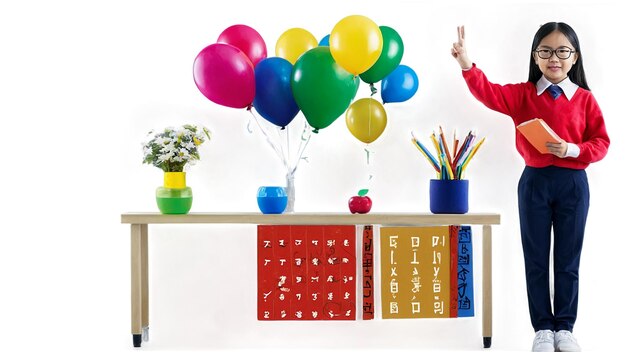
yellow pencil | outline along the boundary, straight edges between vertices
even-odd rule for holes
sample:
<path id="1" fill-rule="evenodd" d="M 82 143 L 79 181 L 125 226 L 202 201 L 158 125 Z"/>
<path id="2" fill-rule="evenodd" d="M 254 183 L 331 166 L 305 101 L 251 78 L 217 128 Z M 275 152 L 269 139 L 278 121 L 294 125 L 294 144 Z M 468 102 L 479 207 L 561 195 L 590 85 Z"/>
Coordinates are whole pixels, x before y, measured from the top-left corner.
<path id="1" fill-rule="evenodd" d="M 433 132 L 430 137 L 430 138 L 434 145 L 438 155 L 441 154 L 438 143 L 436 139 L 435 133 Z"/>
<path id="2" fill-rule="evenodd" d="M 444 163 L 449 175 L 449 178 L 454 181 L 455 177 L 450 164 L 447 158 L 444 157 Z"/>
<path id="3" fill-rule="evenodd" d="M 431 140 L 434 145 L 436 150 L 440 168 L 441 169 L 440 179 L 443 177 L 444 165 L 443 161 L 441 157 L 441 151 L 439 147 L 438 143 L 435 136 L 435 133 L 433 132 L 430 137 Z"/>
<path id="4" fill-rule="evenodd" d="M 451 168 L 449 161 L 449 158 L 445 155 L 446 152 L 444 148 L 443 140 L 441 137 L 439 140 L 439 149 L 441 153 L 442 167 L 444 167 L 447 172 L 447 179 L 454 179 L 454 175 Z M 439 136 L 442 137 L 442 135 Z"/>

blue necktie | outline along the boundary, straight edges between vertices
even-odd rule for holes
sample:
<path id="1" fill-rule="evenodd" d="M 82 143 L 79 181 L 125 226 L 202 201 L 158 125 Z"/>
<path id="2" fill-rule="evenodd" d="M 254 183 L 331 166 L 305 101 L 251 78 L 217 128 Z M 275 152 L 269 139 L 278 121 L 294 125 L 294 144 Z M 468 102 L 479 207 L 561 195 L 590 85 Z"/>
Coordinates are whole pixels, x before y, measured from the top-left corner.
<path id="1" fill-rule="evenodd" d="M 563 92 L 561 88 L 557 85 L 553 84 L 547 88 L 548 91 L 552 96 L 555 101 Z"/>

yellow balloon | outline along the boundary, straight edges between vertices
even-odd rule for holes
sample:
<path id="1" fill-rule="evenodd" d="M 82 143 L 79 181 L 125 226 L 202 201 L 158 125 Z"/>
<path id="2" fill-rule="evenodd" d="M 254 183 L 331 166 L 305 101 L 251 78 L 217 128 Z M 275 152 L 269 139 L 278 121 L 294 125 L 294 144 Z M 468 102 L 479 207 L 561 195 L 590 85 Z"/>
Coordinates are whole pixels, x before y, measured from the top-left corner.
<path id="1" fill-rule="evenodd" d="M 362 98 L 350 105 L 346 112 L 346 123 L 351 134 L 364 143 L 370 143 L 374 141 L 382 134 L 386 127 L 387 121 L 386 111 L 381 103 L 374 99 L 370 98 Z"/>
<path id="2" fill-rule="evenodd" d="M 284 32 L 277 41 L 275 50 L 276 56 L 286 59 L 293 65 L 301 55 L 307 51 L 318 46 L 317 38 L 307 30 L 300 28 L 291 28 Z"/>
<path id="3" fill-rule="evenodd" d="M 364 16 L 358 15 L 353 15 L 344 18 L 337 23 L 331 32 L 329 39 L 329 45 L 331 54 L 336 62 L 350 73 L 357 75 L 366 71 L 375 64 L 381 54 L 383 46 L 383 38 L 379 26 L 370 19 Z"/>

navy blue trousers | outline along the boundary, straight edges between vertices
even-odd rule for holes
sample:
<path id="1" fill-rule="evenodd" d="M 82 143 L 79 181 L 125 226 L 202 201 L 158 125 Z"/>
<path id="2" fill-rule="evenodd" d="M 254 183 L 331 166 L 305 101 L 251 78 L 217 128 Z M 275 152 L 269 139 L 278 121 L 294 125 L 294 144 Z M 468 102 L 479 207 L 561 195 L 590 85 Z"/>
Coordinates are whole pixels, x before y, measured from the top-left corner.
<path id="1" fill-rule="evenodd" d="M 526 166 L 518 183 L 518 201 L 521 233 L 524 256 L 528 300 L 531 322 L 535 331 L 547 329 L 552 331 L 567 330 L 572 331 L 577 315 L 579 279 L 579 267 L 585 226 L 589 205 L 589 191 L 586 171 L 555 167 L 535 168 Z M 553 256 L 554 262 L 554 310 L 551 303 L 549 281 L 549 261 L 552 229 L 554 234 Z"/>

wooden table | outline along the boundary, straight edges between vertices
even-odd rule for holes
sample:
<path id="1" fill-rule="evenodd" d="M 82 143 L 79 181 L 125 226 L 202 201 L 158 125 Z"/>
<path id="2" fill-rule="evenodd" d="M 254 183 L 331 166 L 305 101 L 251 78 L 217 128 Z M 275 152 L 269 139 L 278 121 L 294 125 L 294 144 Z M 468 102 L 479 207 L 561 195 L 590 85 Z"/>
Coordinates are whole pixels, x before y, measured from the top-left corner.
<path id="1" fill-rule="evenodd" d="M 131 329 L 134 347 L 140 347 L 142 340 L 147 340 L 148 335 L 149 317 L 148 251 L 148 224 L 253 224 L 276 225 L 379 225 L 383 226 L 448 225 L 482 225 L 483 266 L 482 275 L 482 304 L 483 346 L 488 349 L 491 345 L 492 331 L 492 238 L 491 225 L 500 224 L 500 214 L 490 213 L 446 214 L 418 213 L 372 213 L 366 214 L 334 213 L 298 213 L 267 215 L 256 212 L 248 213 L 192 213 L 184 215 L 165 215 L 158 213 L 121 213 L 121 223 L 131 225 Z"/>

